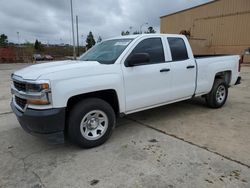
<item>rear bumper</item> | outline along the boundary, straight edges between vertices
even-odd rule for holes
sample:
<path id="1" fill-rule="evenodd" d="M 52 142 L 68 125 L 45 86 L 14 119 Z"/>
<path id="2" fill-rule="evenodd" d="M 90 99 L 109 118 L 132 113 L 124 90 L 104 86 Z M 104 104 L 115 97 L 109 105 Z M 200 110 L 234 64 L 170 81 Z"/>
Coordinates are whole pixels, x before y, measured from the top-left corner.
<path id="1" fill-rule="evenodd" d="M 236 83 L 234 84 L 237 85 L 241 84 L 241 79 L 243 79 L 239 76 L 237 79 Z"/>
<path id="2" fill-rule="evenodd" d="M 42 110 L 26 109 L 26 111 L 24 112 L 19 111 L 15 106 L 13 102 L 11 102 L 11 107 L 17 118 L 22 128 L 27 132 L 35 136 L 44 137 L 48 140 L 55 143 L 63 143 L 64 141 L 65 118 L 65 108 L 50 109 Z"/>

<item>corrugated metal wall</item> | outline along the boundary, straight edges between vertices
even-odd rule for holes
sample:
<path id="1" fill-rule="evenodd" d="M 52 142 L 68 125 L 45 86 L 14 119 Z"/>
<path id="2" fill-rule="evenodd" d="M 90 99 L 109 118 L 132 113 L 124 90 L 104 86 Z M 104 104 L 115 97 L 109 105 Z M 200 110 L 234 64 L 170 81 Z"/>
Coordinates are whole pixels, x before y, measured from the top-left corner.
<path id="1" fill-rule="evenodd" d="M 190 40 L 191 45 L 193 49 L 194 53 L 199 54 L 209 53 L 210 54 L 218 53 L 241 54 L 243 53 L 244 49 L 250 47 L 250 0 L 218 0 L 218 1 L 201 6 L 174 14 L 167 16 L 161 17 L 161 33 L 179 33 L 183 30 L 190 31 L 191 35 Z M 250 61 L 250 57 L 247 57 L 247 61 Z"/>

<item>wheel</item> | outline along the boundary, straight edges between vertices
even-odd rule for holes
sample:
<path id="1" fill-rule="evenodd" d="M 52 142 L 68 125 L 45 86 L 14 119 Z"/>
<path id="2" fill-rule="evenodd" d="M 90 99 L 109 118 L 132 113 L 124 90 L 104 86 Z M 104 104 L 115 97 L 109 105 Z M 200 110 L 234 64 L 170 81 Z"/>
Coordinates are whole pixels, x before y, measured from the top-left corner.
<path id="1" fill-rule="evenodd" d="M 74 106 L 69 115 L 68 128 L 68 135 L 70 140 L 80 146 L 86 148 L 90 148 L 95 147 L 104 143 L 110 136 L 115 125 L 116 120 L 114 111 L 112 107 L 106 101 L 96 98 L 90 98 L 81 101 Z"/>
<path id="2" fill-rule="evenodd" d="M 221 79 L 216 79 L 214 83 L 213 87 L 210 93 L 205 96 L 207 97 L 205 97 L 207 105 L 212 108 L 218 108 L 222 107 L 225 103 L 227 99 L 228 95 L 228 87 L 225 81 Z"/>

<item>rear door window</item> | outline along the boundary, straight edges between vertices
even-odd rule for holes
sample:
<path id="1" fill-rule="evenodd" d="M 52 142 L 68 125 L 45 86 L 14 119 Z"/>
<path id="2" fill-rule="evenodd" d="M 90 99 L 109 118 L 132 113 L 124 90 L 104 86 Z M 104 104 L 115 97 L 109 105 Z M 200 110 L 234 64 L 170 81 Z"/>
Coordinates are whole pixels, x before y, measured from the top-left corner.
<path id="1" fill-rule="evenodd" d="M 172 61 L 180 61 L 188 59 L 188 55 L 186 46 L 184 40 L 181 38 L 169 37 L 168 40 L 169 45 L 172 56 Z"/>

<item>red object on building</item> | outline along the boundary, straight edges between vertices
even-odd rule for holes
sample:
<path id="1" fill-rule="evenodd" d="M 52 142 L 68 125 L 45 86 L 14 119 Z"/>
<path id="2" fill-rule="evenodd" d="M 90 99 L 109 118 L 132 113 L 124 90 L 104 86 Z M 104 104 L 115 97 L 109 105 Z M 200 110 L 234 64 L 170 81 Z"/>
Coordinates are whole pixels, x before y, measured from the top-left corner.
<path id="1" fill-rule="evenodd" d="M 1 47 L 0 50 L 0 61 L 1 63 L 6 62 L 12 62 L 16 60 L 16 51 L 14 47 Z"/>

